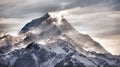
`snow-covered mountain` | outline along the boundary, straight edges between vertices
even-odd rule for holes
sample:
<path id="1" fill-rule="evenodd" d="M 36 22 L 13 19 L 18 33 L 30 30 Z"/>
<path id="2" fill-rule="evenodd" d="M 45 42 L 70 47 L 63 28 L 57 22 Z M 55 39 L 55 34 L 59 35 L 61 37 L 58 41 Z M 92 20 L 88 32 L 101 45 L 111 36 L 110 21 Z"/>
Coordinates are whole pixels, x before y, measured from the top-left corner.
<path id="1" fill-rule="evenodd" d="M 66 19 L 58 14 L 48 13 L 43 16 L 39 18 L 35 19 L 28 23 L 22 28 L 17 37 L 14 37 L 9 35 L 0 37 L 0 44 L 2 45 L 0 48 L 0 67 L 120 67 L 120 56 L 116 56 L 111 54 L 104 49 L 100 44 L 92 39 L 89 35 L 83 34 L 80 33 L 73 28 L 71 24 L 68 23 Z"/>
<path id="2" fill-rule="evenodd" d="M 50 41 L 52 39 L 63 39 L 63 40 L 71 42 L 75 47 L 76 45 L 77 49 L 81 51 L 83 49 L 89 51 L 95 51 L 99 53 L 105 53 L 107 52 L 100 44 L 95 41 L 88 35 L 82 34 L 77 31 L 73 28 L 71 24 L 68 23 L 66 19 L 61 16 L 58 15 L 60 14 L 53 14 L 49 13 L 48 15 L 48 13 L 43 16 L 37 19 L 33 20 L 25 25 L 19 33 L 20 34 L 28 34 L 28 35 L 30 43 L 33 41 L 38 41 L 39 39 L 39 43 L 40 42 L 44 41 L 45 44 L 46 41 Z M 28 44 L 28 39 L 27 37 L 24 41 L 26 45 L 26 40 Z M 29 33 L 30 33 L 32 34 L 29 35 Z"/>

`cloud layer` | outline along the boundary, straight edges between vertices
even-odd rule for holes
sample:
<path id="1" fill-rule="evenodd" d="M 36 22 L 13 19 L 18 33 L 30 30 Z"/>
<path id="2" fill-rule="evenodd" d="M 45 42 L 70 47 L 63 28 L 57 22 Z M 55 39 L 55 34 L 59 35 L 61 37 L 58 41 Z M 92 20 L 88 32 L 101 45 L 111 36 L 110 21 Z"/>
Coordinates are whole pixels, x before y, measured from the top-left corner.
<path id="1" fill-rule="evenodd" d="M 107 7 L 111 10 L 119 10 L 120 6 L 119 8 L 120 4 L 119 3 L 120 1 L 118 0 L 108 0 L 110 1 L 106 0 L 33 0 L 35 1 L 31 0 L 11 0 L 13 1 L 9 0 L 0 0 L 0 17 L 6 17 L 4 18 L 8 17 L 12 18 L 10 17 L 25 17 L 32 16 L 34 14 L 40 14 L 38 15 L 53 11 L 57 11 L 62 10 L 69 9 L 77 7 L 86 7 L 99 5 L 100 6 L 104 6 L 101 8 Z"/>

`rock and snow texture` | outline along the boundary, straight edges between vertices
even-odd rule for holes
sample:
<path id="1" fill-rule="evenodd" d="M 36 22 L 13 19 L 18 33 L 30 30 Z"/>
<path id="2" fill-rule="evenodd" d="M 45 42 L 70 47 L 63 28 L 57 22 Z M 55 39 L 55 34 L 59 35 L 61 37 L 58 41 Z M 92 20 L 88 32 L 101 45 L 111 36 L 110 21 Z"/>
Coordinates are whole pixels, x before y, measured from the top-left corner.
<path id="1" fill-rule="evenodd" d="M 100 44 L 95 41 L 88 35 L 82 34 L 75 30 L 67 21 L 67 20 L 58 14 L 47 13 L 43 16 L 28 23 L 23 27 L 19 33 L 18 37 L 12 37 L 12 36 L 8 38 L 8 37 L 4 36 L 0 38 L 0 44 L 3 44 L 1 48 L 0 49 L 0 67 L 120 67 L 120 56 L 118 56 L 112 55 L 105 50 Z M 5 50 L 6 49 L 8 50 Z"/>
<path id="2" fill-rule="evenodd" d="M 83 49 L 89 51 L 95 51 L 99 53 L 107 53 L 107 52 L 100 44 L 95 41 L 88 35 L 82 34 L 77 31 L 73 28 L 71 24 L 68 23 L 66 19 L 61 16 L 60 17 L 58 13 L 58 15 L 56 14 L 46 13 L 48 14 L 46 14 L 40 18 L 33 20 L 24 26 L 20 32 L 18 33 L 20 34 L 24 34 L 28 36 L 25 40 L 24 41 L 25 45 L 27 40 L 27 44 L 28 42 L 28 38 L 29 36 L 29 43 L 33 42 L 34 41 L 39 41 L 39 42 L 43 40 L 44 42 L 45 40 L 45 42 L 50 40 L 51 39 L 63 39 L 72 43 L 74 43 L 74 46 L 78 48 L 77 49 L 81 51 Z M 31 33 L 33 34 L 28 34 Z"/>
<path id="3" fill-rule="evenodd" d="M 6 55 L 1 55 L 0 58 L 0 65 L 5 65 L 1 67 L 119 67 L 120 59 L 118 56 L 114 56 L 114 59 L 112 56 L 112 58 L 108 56 L 110 54 L 98 54 L 94 52 L 89 52 L 89 54 L 88 55 L 84 55 L 80 53 L 77 51 L 76 51 L 75 47 L 73 47 L 70 43 L 63 40 L 58 39 L 51 43 L 44 45 L 33 43 L 30 44 L 24 48 L 15 50 L 16 51 L 11 52 Z M 92 56 L 90 55 L 94 55 L 94 57 Z M 58 50 L 56 49 L 59 48 Z"/>

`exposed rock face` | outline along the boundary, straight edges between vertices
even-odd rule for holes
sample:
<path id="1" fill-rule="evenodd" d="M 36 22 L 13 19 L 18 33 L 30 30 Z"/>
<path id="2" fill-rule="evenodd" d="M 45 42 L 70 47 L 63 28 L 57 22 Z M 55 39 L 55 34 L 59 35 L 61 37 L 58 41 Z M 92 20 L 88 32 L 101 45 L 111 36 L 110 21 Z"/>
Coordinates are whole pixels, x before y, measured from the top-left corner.
<path id="1" fill-rule="evenodd" d="M 12 67 L 36 67 L 35 61 L 31 55 L 29 54 L 24 54 L 22 57 L 18 58 Z"/>

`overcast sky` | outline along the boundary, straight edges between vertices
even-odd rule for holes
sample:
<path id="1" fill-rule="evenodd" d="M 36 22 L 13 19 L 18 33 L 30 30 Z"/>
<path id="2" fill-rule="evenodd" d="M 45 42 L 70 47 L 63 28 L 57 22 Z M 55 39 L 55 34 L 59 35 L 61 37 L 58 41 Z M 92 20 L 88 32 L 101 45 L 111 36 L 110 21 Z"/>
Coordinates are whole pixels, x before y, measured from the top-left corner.
<path id="1" fill-rule="evenodd" d="M 89 34 L 93 39 L 97 41 L 104 47 L 109 51 L 115 54 L 120 54 L 120 0 L 0 0 L 0 33 L 4 32 L 8 32 L 12 34 L 14 32 L 18 32 L 23 26 L 25 24 L 35 18 L 41 17 L 43 15 L 48 12 L 64 11 L 68 13 L 63 15 L 68 21 L 70 23 L 80 32 L 82 33 Z"/>

